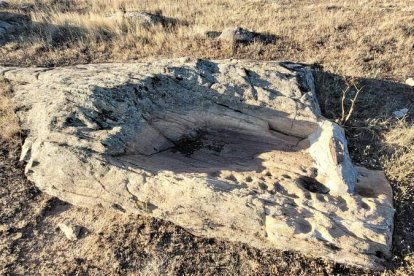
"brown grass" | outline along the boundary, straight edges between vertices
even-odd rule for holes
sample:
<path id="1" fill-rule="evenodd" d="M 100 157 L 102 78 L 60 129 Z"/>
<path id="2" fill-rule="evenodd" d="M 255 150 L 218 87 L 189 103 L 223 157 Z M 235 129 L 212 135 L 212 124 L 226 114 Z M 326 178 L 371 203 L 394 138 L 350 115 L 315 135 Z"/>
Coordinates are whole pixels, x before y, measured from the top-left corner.
<path id="1" fill-rule="evenodd" d="M 401 121 L 385 135 L 385 143 L 391 147 L 393 151 L 393 154 L 390 159 L 385 161 L 385 167 L 390 179 L 394 181 L 403 182 L 408 183 L 414 179 L 414 124 L 410 124 L 405 121 Z"/>
<path id="2" fill-rule="evenodd" d="M 13 0 L 14 5 L 7 11 L 30 15 L 33 24 L 29 24 L 24 32 L 20 31 L 2 48 L 0 61 L 5 64 L 32 65 L 55 65 L 92 62 L 121 61 L 154 57 L 165 57 L 190 56 L 205 58 L 226 58 L 233 57 L 271 60 L 278 59 L 323 64 L 326 70 L 343 75 L 374 77 L 389 77 L 399 80 L 403 80 L 414 72 L 414 65 L 412 53 L 414 42 L 414 4 L 413 0 L 375 1 L 314 1 L 308 0 L 296 1 L 249 0 L 241 2 L 234 0 L 208 0 L 176 1 L 155 0 L 139 1 L 125 0 L 75 1 L 49 0 L 25 1 Z M 278 43 L 268 45 L 259 42 L 233 48 L 226 44 L 199 36 L 204 31 L 221 31 L 225 26 L 242 26 L 260 32 L 269 33 L 279 37 Z M 172 28 L 145 28 L 132 21 L 111 19 L 106 16 L 122 9 L 147 11 L 152 12 L 161 11 L 165 16 L 177 19 L 181 22 Z M 21 3 L 37 3 L 33 8 L 21 11 Z"/>
<path id="3" fill-rule="evenodd" d="M 317 1 L 307 0 L 248 0 L 244 1 L 232 0 L 99 0 L 95 1 L 77 0 L 70 1 L 58 0 L 10 0 L 11 6 L 6 10 L 0 12 L 0 19 L 13 18 L 24 23 L 21 28 L 11 33 L 0 46 L 0 64 L 20 66 L 54 66 L 83 63 L 125 61 L 186 56 L 201 58 L 243 58 L 263 60 L 288 60 L 320 65 L 323 70 L 316 72 L 319 98 L 324 115 L 333 120 L 341 120 L 342 107 L 349 111 L 358 88 L 362 88 L 345 126 L 353 159 L 358 164 L 377 169 L 383 169 L 394 188 L 396 213 L 394 243 L 394 258 L 390 272 L 403 275 L 414 273 L 413 249 L 414 211 L 414 89 L 402 84 L 405 79 L 414 75 L 414 0 L 350 0 L 346 1 L 328 0 Z M 235 46 L 201 35 L 206 31 L 219 31 L 228 26 L 241 26 L 259 32 L 275 35 L 279 38 L 274 44 L 255 43 Z M 0 139 L 11 141 L 18 136 L 18 123 L 8 96 L 12 92 L 8 83 L 0 81 Z M 107 16 L 121 10 L 154 12 L 161 11 L 164 16 L 179 20 L 177 25 L 146 27 L 118 16 L 111 18 Z M 409 108 L 408 117 L 398 120 L 393 117 L 392 112 L 403 107 Z M 351 78 L 355 87 L 350 89 L 342 102 L 342 94 Z M 29 8 L 23 6 L 28 3 L 35 3 Z M 30 20 L 23 20 L 21 16 L 27 16 Z"/>
<path id="4" fill-rule="evenodd" d="M 17 118 L 14 112 L 14 109 L 10 99 L 11 87 L 7 81 L 0 79 L 0 140 L 9 141 L 16 140 L 14 139 L 19 132 L 19 126 Z"/>

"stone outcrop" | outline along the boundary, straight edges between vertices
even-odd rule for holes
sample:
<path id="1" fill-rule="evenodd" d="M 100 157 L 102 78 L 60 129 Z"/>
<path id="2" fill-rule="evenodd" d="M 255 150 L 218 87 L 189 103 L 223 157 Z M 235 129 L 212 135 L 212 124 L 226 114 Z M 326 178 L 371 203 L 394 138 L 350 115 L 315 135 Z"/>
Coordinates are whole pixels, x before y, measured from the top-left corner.
<path id="1" fill-rule="evenodd" d="M 226 40 L 230 42 L 248 43 L 252 43 L 256 37 L 255 33 L 247 29 L 239 27 L 228 27 L 230 28 L 225 28 L 219 37 L 222 40 Z"/>
<path id="2" fill-rule="evenodd" d="M 261 33 L 255 32 L 245 28 L 239 27 L 226 27 L 222 32 L 214 31 L 206 31 L 201 34 L 204 38 L 218 39 L 222 41 L 234 44 L 250 44 L 254 42 L 259 42 L 265 44 L 269 44 L 277 42 L 277 36 L 271 34 L 265 33 Z"/>
<path id="3" fill-rule="evenodd" d="M 107 17 L 113 19 L 123 19 L 146 28 L 149 28 L 157 26 L 161 26 L 165 28 L 172 27 L 178 24 L 186 25 L 182 22 L 180 20 L 164 16 L 160 13 L 151 13 L 140 11 L 122 11 L 117 13 L 108 15 Z"/>
<path id="4" fill-rule="evenodd" d="M 22 150 L 22 159 L 27 162 L 26 176 L 45 192 L 76 205 L 85 206 L 97 205 L 125 212 L 147 215 L 168 220 L 197 235 L 246 243 L 259 248 L 275 248 L 300 251 L 314 256 L 327 258 L 343 263 L 378 268 L 390 253 L 393 223 L 392 191 L 382 172 L 354 167 L 349 156 L 344 132 L 340 127 L 321 116 L 311 71 L 299 64 L 229 60 L 216 61 L 180 59 L 128 64 L 93 64 L 50 69 L 34 68 L 1 68 L 0 73 L 13 83 L 18 116 L 27 135 Z"/>

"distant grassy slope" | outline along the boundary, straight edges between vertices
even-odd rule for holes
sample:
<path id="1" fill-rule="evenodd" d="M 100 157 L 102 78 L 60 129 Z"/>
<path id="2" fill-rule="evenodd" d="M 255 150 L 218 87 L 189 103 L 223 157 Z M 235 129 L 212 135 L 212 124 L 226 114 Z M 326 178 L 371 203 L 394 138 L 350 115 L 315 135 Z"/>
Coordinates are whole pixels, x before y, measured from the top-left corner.
<path id="1" fill-rule="evenodd" d="M 378 77 L 389 77 L 400 80 L 414 73 L 413 51 L 414 39 L 414 0 L 381 1 L 377 0 L 318 1 L 304 0 L 299 1 L 255 0 L 240 1 L 236 0 L 189 0 L 185 1 L 163 0 L 138 1 L 130 0 L 99 0 L 95 1 L 77 0 L 70 1 L 58 0 L 10 0 L 12 4 L 6 12 L 30 15 L 33 24 L 27 24 L 27 31 L 17 31 L 14 38 L 0 49 L 0 63 L 20 65 L 54 65 L 93 62 L 117 61 L 151 57 L 164 57 L 189 56 L 211 58 L 227 58 L 280 59 L 323 64 L 327 70 L 343 75 Z M 260 43 L 235 48 L 197 35 L 205 31 L 221 31 L 224 27 L 237 25 L 261 32 L 267 32 L 281 37 L 276 44 L 264 45 Z M 182 22 L 171 28 L 158 27 L 147 29 L 126 20 L 115 20 L 107 16 L 121 10 L 131 11 L 136 10 L 152 12 L 161 11 L 164 16 L 177 19 Z M 27 3 L 34 3 L 31 8 Z"/>

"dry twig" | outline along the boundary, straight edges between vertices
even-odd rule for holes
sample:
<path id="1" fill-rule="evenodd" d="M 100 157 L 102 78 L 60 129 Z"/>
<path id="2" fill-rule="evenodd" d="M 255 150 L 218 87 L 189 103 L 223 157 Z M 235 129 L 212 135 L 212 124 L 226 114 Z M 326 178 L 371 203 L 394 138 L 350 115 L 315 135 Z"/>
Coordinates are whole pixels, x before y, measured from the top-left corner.
<path id="1" fill-rule="evenodd" d="M 363 88 L 364 87 L 358 88 L 354 81 L 352 81 L 352 84 L 348 84 L 347 88 L 343 91 L 342 96 L 341 104 L 342 110 L 340 122 L 341 125 L 345 125 L 348 121 L 352 114 L 354 110 L 356 101 Z M 354 87 L 356 91 L 355 95 L 350 99 L 351 103 L 351 105 L 348 111 L 346 111 L 345 100 L 346 102 L 348 92 L 349 92 L 351 87 Z"/>

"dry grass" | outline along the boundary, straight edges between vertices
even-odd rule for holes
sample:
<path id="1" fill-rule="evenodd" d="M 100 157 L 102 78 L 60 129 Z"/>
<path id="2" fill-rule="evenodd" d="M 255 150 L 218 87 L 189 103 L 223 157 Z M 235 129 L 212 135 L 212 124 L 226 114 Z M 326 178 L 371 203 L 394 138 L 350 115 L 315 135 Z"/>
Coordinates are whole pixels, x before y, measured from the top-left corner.
<path id="1" fill-rule="evenodd" d="M 393 150 L 393 154 L 390 159 L 385 161 L 385 166 L 387 174 L 393 181 L 403 182 L 408 183 L 414 179 L 414 124 L 410 124 L 405 121 L 401 121 L 388 133 L 385 136 L 385 140 L 386 144 L 390 146 Z"/>
<path id="2" fill-rule="evenodd" d="M 33 24 L 29 24 L 25 32 L 16 33 L 14 38 L 2 48 L 0 62 L 9 64 L 42 65 L 53 65 L 92 62 L 119 61 L 152 57 L 164 57 L 191 56 L 207 58 L 227 58 L 231 57 L 261 59 L 280 59 L 323 64 L 327 70 L 338 74 L 369 77 L 389 77 L 401 80 L 414 73 L 414 65 L 412 53 L 414 42 L 414 0 L 376 1 L 367 0 L 331 1 L 289 1 L 249 0 L 241 2 L 236 0 L 200 0 L 184 1 L 146 0 L 138 1 L 128 0 L 72 1 L 56 0 L 14 1 L 8 12 L 29 14 Z M 236 25 L 246 27 L 259 32 L 269 33 L 279 37 L 278 43 L 267 45 L 257 43 L 238 47 L 234 49 L 228 45 L 197 35 L 204 31 L 221 31 L 224 27 Z M 166 29 L 159 26 L 152 28 L 146 28 L 127 20 L 115 20 L 106 16 L 121 10 L 161 11 L 164 16 L 177 19 L 181 22 L 174 27 Z M 22 10 L 22 3 L 36 3 L 33 8 Z"/>
<path id="3" fill-rule="evenodd" d="M 187 56 L 201 58 L 243 58 L 263 60 L 288 60 L 320 65 L 324 70 L 316 73 L 321 107 L 326 117 L 340 121 L 342 108 L 349 111 L 358 89 L 351 88 L 342 102 L 341 96 L 349 80 L 346 76 L 352 76 L 353 84 L 361 90 L 345 126 L 350 145 L 350 150 L 355 162 L 371 168 L 384 169 L 394 188 L 396 212 L 393 268 L 388 272 L 402 275 L 414 273 L 413 251 L 414 247 L 413 225 L 414 207 L 414 89 L 400 83 L 414 74 L 414 0 L 350 0 L 346 1 L 328 0 L 273 0 L 186 0 L 99 0 L 95 1 L 79 0 L 9 0 L 12 5 L 7 9 L 0 12 L 0 20 L 11 18 L 23 24 L 0 43 L 0 64 L 20 66 L 55 66 L 81 63 L 122 61 Z M 220 31 L 229 26 L 240 26 L 278 36 L 277 42 L 270 44 L 256 42 L 249 45 L 232 45 L 201 35 L 206 31 Z M 11 92 L 9 83 L 0 81 L 0 140 L 17 141 L 18 124 L 8 97 Z M 124 19 L 120 16 L 107 17 L 122 10 L 155 12 L 161 11 L 164 16 L 179 20 L 176 25 L 146 27 L 136 22 Z M 394 119 L 391 112 L 404 107 L 409 108 L 408 116 L 400 120 Z"/>
<path id="4" fill-rule="evenodd" d="M 0 140 L 9 141 L 16 140 L 14 139 L 19 132 L 19 126 L 17 118 L 14 112 L 14 109 L 10 99 L 11 87 L 7 81 L 0 79 Z"/>

